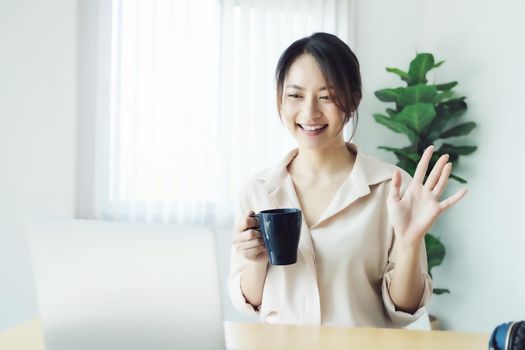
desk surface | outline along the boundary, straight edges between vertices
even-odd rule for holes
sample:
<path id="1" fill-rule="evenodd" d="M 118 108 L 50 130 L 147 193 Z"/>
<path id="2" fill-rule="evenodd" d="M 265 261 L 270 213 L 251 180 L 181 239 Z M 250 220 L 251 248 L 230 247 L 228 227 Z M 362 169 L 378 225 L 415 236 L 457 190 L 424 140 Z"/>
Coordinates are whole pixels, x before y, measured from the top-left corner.
<path id="1" fill-rule="evenodd" d="M 327 327 L 255 324 L 225 322 L 226 341 L 229 348 L 242 350 L 273 349 L 300 350 L 317 349 L 379 349 L 400 350 L 413 349 L 440 350 L 444 349 L 453 350 L 488 349 L 489 334 L 434 331 L 419 331 L 396 329 L 351 328 L 335 328 Z M 0 333 L 0 349 L 21 350 L 45 350 L 40 322 L 35 319 Z"/>

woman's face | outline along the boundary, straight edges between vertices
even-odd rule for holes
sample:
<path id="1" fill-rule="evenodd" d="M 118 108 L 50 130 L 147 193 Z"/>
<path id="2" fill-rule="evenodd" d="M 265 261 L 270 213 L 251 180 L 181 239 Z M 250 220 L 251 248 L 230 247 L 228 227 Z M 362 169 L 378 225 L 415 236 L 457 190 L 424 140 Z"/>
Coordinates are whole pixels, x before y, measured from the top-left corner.
<path id="1" fill-rule="evenodd" d="M 300 148 L 307 148 L 313 150 L 318 150 L 344 143 L 343 129 L 344 121 L 344 112 L 337 107 L 335 103 L 330 97 L 326 81 L 313 56 L 304 53 L 293 62 L 284 81 L 281 115 L 286 126 L 298 143 Z M 336 92 L 332 90 L 332 96 Z"/>

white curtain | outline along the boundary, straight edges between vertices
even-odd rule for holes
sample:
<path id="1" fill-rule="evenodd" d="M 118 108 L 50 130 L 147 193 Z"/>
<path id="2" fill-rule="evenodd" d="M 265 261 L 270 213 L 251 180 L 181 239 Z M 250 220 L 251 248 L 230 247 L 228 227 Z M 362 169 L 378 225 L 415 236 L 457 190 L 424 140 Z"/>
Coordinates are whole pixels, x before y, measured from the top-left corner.
<path id="1" fill-rule="evenodd" d="M 79 188 L 78 216 L 85 218 L 186 224 L 193 223 L 223 226 L 231 224 L 238 192 L 243 183 L 254 173 L 275 163 L 296 144 L 280 122 L 276 111 L 274 71 L 280 53 L 294 41 L 317 31 L 332 32 L 353 47 L 352 10 L 348 0 L 116 0 L 112 2 L 83 0 L 80 7 L 90 7 L 81 23 L 80 117 Z"/>

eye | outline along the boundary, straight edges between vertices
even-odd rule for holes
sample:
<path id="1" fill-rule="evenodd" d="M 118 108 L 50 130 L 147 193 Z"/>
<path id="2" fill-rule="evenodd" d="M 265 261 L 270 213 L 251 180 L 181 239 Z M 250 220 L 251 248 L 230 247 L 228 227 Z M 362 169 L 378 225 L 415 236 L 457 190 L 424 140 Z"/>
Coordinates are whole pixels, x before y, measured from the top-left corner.
<path id="1" fill-rule="evenodd" d="M 296 94 L 288 94 L 288 98 L 289 97 L 293 99 L 296 99 L 301 97 L 300 95 Z"/>

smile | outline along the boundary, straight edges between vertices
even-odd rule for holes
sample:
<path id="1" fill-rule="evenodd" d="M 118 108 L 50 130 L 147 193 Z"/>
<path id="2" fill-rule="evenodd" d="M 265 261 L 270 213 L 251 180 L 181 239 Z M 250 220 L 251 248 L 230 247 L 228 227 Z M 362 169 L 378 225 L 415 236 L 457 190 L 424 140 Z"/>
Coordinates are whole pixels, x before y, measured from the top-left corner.
<path id="1" fill-rule="evenodd" d="M 312 131 L 321 129 L 326 127 L 328 124 L 310 125 L 297 124 L 304 130 Z"/>
<path id="2" fill-rule="evenodd" d="M 307 136 L 317 136 L 324 132 L 329 124 L 309 125 L 307 125 L 297 124 L 297 126 L 301 133 Z"/>

